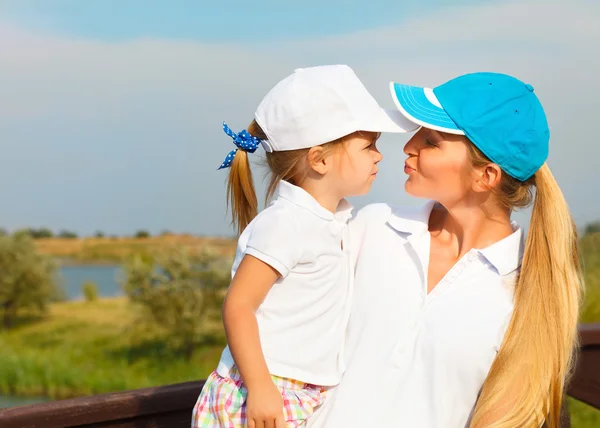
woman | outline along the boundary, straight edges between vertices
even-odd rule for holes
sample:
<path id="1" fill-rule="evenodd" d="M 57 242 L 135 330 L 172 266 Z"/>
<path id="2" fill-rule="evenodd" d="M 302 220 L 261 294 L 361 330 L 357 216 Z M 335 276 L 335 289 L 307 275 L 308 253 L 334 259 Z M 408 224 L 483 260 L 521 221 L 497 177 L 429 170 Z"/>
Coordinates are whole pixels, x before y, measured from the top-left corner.
<path id="1" fill-rule="evenodd" d="M 315 427 L 528 427 L 546 424 L 557 428 L 566 379 L 571 368 L 582 283 L 575 227 L 564 198 L 545 161 L 548 153 L 549 132 L 545 114 L 531 86 L 505 74 L 479 73 L 460 76 L 432 90 L 391 83 L 392 95 L 401 113 L 422 127 L 403 148 L 408 157 L 404 169 L 408 177 L 404 187 L 409 194 L 431 200 L 418 210 L 395 209 L 385 203 L 364 207 L 350 225 L 351 246 L 355 263 L 355 293 L 345 352 L 347 368 L 340 385 L 331 393 L 309 425 Z M 523 230 L 510 220 L 512 210 L 528 206 L 534 200 L 529 235 L 523 247 Z"/>

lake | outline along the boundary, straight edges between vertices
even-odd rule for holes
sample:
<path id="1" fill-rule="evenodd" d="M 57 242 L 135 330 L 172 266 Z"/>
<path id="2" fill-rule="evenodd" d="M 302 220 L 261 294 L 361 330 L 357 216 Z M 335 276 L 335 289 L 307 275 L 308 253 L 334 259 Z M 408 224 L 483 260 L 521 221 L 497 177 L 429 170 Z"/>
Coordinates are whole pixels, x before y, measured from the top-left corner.
<path id="1" fill-rule="evenodd" d="M 112 297 L 124 295 L 118 282 L 122 271 L 119 265 L 69 265 L 60 267 L 59 271 L 68 299 L 83 299 L 82 286 L 86 281 L 92 281 L 97 285 L 99 297 Z"/>
<path id="2" fill-rule="evenodd" d="M 0 395 L 0 409 L 19 406 L 23 406 L 25 405 L 41 403 L 49 401 L 49 399 L 44 397 L 17 397 Z"/>

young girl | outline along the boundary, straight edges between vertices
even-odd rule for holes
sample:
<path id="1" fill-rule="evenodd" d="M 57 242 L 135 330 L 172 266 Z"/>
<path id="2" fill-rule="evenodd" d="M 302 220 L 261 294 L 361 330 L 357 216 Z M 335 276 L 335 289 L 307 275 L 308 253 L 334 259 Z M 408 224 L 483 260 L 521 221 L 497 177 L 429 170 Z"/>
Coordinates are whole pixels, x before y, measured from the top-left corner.
<path id="1" fill-rule="evenodd" d="M 352 208 L 343 198 L 368 192 L 376 176 L 381 155 L 375 146 L 380 132 L 406 132 L 417 127 L 400 115 L 382 110 L 348 66 L 323 66 L 297 70 L 274 87 L 261 102 L 248 129 L 235 135 L 224 123 L 224 131 L 233 138 L 236 149 L 228 154 L 220 168 L 230 168 L 228 194 L 234 222 L 241 233 L 232 272 L 233 279 L 224 303 L 223 317 L 228 343 L 217 369 L 209 377 L 193 411 L 192 427 L 300 427 L 323 401 L 326 388 L 338 384 L 344 369 L 343 348 L 352 292 L 352 272 L 348 265 L 346 227 Z M 277 195 L 266 209 L 257 215 L 257 205 L 247 153 L 253 153 L 260 144 L 265 149 L 270 175 L 267 197 Z"/>

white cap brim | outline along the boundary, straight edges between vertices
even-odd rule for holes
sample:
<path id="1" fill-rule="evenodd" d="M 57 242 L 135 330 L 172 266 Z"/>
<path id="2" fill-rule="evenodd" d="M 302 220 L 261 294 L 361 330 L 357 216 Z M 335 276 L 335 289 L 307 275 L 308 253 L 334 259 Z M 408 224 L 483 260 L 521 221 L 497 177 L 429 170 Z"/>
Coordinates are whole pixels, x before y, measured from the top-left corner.
<path id="1" fill-rule="evenodd" d="M 460 135 L 465 135 L 464 131 L 459 128 L 446 112 L 434 93 L 433 89 L 421 87 L 417 87 L 390 82 L 390 90 L 393 100 L 401 114 L 409 120 L 421 126 L 443 132 Z"/>
<path id="2" fill-rule="evenodd" d="M 362 124 L 360 130 L 381 133 L 405 133 L 414 131 L 419 128 L 419 125 L 409 120 L 405 117 L 397 110 L 380 108 L 376 114 Z"/>

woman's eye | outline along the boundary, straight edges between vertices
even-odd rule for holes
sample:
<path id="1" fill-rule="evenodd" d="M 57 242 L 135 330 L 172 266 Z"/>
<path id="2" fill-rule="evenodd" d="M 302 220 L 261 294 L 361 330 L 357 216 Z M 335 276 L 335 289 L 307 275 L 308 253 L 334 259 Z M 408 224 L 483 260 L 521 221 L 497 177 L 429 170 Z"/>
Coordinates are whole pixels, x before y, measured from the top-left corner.
<path id="1" fill-rule="evenodd" d="M 428 138 L 425 139 L 426 144 L 430 146 L 437 147 L 437 144 L 434 143 Z"/>

